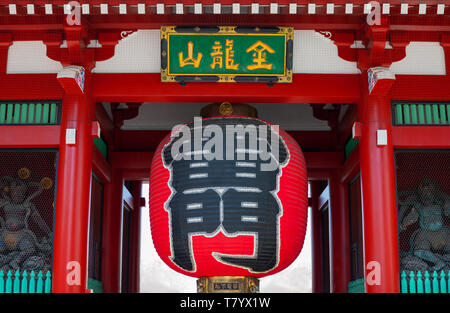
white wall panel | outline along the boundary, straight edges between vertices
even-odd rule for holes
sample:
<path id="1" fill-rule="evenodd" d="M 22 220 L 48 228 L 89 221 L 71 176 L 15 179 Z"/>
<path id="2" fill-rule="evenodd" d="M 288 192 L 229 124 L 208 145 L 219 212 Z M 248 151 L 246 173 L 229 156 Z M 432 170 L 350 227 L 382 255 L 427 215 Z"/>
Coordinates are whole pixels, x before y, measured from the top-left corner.
<path id="1" fill-rule="evenodd" d="M 99 73 L 160 73 L 160 30 L 140 30 L 121 40 L 115 48 L 115 54 L 113 58 L 105 61 L 97 62 L 94 72 Z M 352 74 L 359 73 L 355 62 L 348 62 L 338 57 L 337 48 L 331 40 L 313 30 L 296 30 L 294 37 L 293 73 Z M 391 65 L 391 70 L 396 74 L 441 75 L 445 75 L 445 59 L 443 49 L 438 42 L 411 42 L 406 48 L 406 58 Z M 7 68 L 7 73 L 58 73 L 62 68 L 61 64 L 48 58 L 46 54 L 46 46 L 40 41 L 17 41 L 10 47 Z"/>
<path id="2" fill-rule="evenodd" d="M 105 61 L 97 62 L 94 72 L 99 73 L 160 73 L 160 30 L 140 30 L 123 39 L 116 45 L 114 57 Z"/>
<path id="3" fill-rule="evenodd" d="M 445 66 L 445 58 L 444 51 L 439 42 L 411 42 L 406 48 L 406 57 L 400 61 L 392 64 L 390 68 L 393 73 L 398 74 L 436 75 L 446 75 Z"/>
<path id="4" fill-rule="evenodd" d="M 10 74 L 35 73 L 56 73 L 62 70 L 62 66 L 60 62 L 55 61 L 47 57 L 46 52 L 46 47 L 42 41 L 15 41 L 10 47 L 8 52 L 7 73 Z"/>
<path id="5" fill-rule="evenodd" d="M 337 48 L 331 40 L 320 34 L 312 30 L 298 30 L 294 32 L 294 45 L 293 68 L 293 73 L 330 73 L 355 74 L 360 72 L 356 66 L 356 62 L 345 61 L 338 56 Z"/>

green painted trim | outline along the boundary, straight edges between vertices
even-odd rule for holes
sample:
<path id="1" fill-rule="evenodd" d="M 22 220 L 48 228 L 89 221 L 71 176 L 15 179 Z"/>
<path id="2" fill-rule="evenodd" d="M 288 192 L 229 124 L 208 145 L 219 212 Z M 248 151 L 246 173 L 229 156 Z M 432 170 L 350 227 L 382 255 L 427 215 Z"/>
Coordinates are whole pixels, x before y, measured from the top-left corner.
<path id="1" fill-rule="evenodd" d="M 415 104 L 411 104 L 411 123 L 414 124 L 418 124 L 417 109 L 417 105 Z"/>
<path id="2" fill-rule="evenodd" d="M 431 106 L 430 104 L 426 104 L 425 107 L 425 114 L 426 124 L 430 124 L 434 123 L 432 121 L 432 111 Z"/>
<path id="3" fill-rule="evenodd" d="M 92 289 L 94 293 L 103 293 L 103 283 L 100 281 L 96 280 L 92 278 L 88 278 L 87 284 L 87 288 L 90 289 Z"/>
<path id="4" fill-rule="evenodd" d="M 35 118 L 36 123 L 41 123 L 42 117 L 42 105 L 41 103 L 37 103 L 36 106 L 36 120 Z"/>
<path id="5" fill-rule="evenodd" d="M 106 142 L 101 138 L 94 138 L 93 141 L 94 144 L 106 160 L 108 160 L 108 146 Z"/>
<path id="6" fill-rule="evenodd" d="M 42 123 L 44 124 L 48 124 L 49 122 L 49 105 L 48 103 L 44 103 L 43 106 L 43 110 L 42 117 L 43 115 Z"/>
<path id="7" fill-rule="evenodd" d="M 28 122 L 30 123 L 34 123 L 35 111 L 35 105 L 34 103 L 30 103 L 28 109 Z"/>
<path id="8" fill-rule="evenodd" d="M 21 104 L 17 103 L 14 105 L 13 122 L 14 124 L 18 124 L 20 120 L 20 112 Z"/>
<path id="9" fill-rule="evenodd" d="M 418 107 L 419 123 L 420 124 L 425 124 L 425 115 L 424 108 L 423 104 L 419 104 Z"/>
<path id="10" fill-rule="evenodd" d="M 359 143 L 359 139 L 350 138 L 346 143 L 344 149 L 344 154 L 346 160 L 352 153 L 356 147 Z"/>
<path id="11" fill-rule="evenodd" d="M 51 124 L 55 124 L 57 119 L 57 107 L 56 103 L 51 103 L 50 114 L 50 122 Z"/>
<path id="12" fill-rule="evenodd" d="M 0 125 L 5 124 L 52 124 L 54 125 L 59 123 L 60 106 L 57 102 L 47 103 L 43 103 L 25 102 L 21 103 L 17 102 L 13 103 L 0 102 Z"/>
<path id="13" fill-rule="evenodd" d="M 4 124 L 6 120 L 6 104 L 4 103 L 0 103 L 0 124 Z"/>
<path id="14" fill-rule="evenodd" d="M 410 113 L 410 106 L 409 104 L 405 104 L 403 105 L 404 109 L 404 123 L 407 124 L 411 124 Z"/>
<path id="15" fill-rule="evenodd" d="M 439 113 L 441 118 L 440 121 L 441 124 L 447 124 L 446 111 L 445 105 L 444 104 L 440 104 L 439 107 Z M 449 117 L 450 119 L 450 116 Z"/>
<path id="16" fill-rule="evenodd" d="M 21 103 L 21 118 L 20 123 L 24 124 L 27 123 L 27 117 L 28 105 L 27 103 L 23 103 L 22 105 Z"/>
<path id="17" fill-rule="evenodd" d="M 433 104 L 435 105 L 432 105 L 433 123 L 436 124 L 440 124 L 439 111 L 439 106 L 437 104 Z"/>
<path id="18" fill-rule="evenodd" d="M 448 117 L 447 121 L 450 125 L 450 104 L 447 104 L 446 109 L 447 107 L 447 117 Z"/>
<path id="19" fill-rule="evenodd" d="M 403 114 L 402 105 L 400 104 L 396 104 L 396 123 L 401 125 L 402 123 L 403 125 Z"/>
<path id="20" fill-rule="evenodd" d="M 13 120 L 13 113 L 14 109 L 13 109 L 14 107 L 12 103 L 8 103 L 7 105 L 7 109 L 6 122 L 7 124 L 11 124 Z"/>
<path id="21" fill-rule="evenodd" d="M 360 278 L 360 279 L 355 280 L 348 283 L 348 293 L 365 293 L 365 283 L 364 278 Z"/>
<path id="22" fill-rule="evenodd" d="M 437 102 L 409 103 L 394 103 L 392 104 L 393 120 L 393 124 L 401 126 L 418 125 L 431 125 L 429 126 L 438 125 L 445 126 L 450 125 L 450 104 Z"/>

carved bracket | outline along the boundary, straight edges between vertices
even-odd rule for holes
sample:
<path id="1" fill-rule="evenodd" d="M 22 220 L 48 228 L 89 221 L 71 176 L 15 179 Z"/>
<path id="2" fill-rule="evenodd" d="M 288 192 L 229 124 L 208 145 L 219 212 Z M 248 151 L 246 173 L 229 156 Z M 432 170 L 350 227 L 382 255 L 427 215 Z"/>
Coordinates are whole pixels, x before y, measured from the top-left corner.
<path id="1" fill-rule="evenodd" d="M 113 122 L 115 127 L 120 128 L 123 124 L 125 120 L 129 120 L 135 118 L 139 113 L 139 109 L 142 104 L 143 103 L 127 103 L 125 108 L 121 108 L 119 103 L 111 103 L 111 109 L 113 117 Z"/>
<path id="2" fill-rule="evenodd" d="M 0 75 L 5 74 L 6 74 L 7 60 L 9 47 L 11 46 L 12 42 L 12 37 L 10 33 L 0 33 Z"/>
<path id="3" fill-rule="evenodd" d="M 341 109 L 341 104 L 331 104 L 332 108 L 326 108 L 327 104 L 321 103 L 312 103 L 310 104 L 313 110 L 313 116 L 317 119 L 327 121 L 329 126 L 333 129 L 338 125 L 340 111 Z"/>
<path id="4" fill-rule="evenodd" d="M 53 60 L 61 62 L 63 66 L 72 65 L 79 65 L 85 67 L 88 71 L 95 67 L 95 62 L 106 60 L 114 56 L 115 48 L 119 41 L 127 37 L 136 30 L 132 30 L 124 31 L 120 30 L 112 31 L 101 31 L 97 33 L 89 32 L 85 26 L 65 26 L 62 32 L 47 33 L 43 41 L 47 48 L 47 56 Z M 89 43 L 96 40 L 99 44 L 98 46 L 90 47 Z M 63 46 L 64 41 L 65 45 Z"/>
<path id="5" fill-rule="evenodd" d="M 441 46 L 442 46 L 444 50 L 445 60 L 446 74 L 448 75 L 450 72 L 450 33 L 448 32 L 446 32 L 441 34 Z"/>
<path id="6" fill-rule="evenodd" d="M 332 40 L 337 47 L 339 57 L 347 61 L 356 62 L 359 69 L 364 71 L 371 67 L 380 66 L 389 67 L 392 63 L 403 59 L 406 55 L 405 50 L 411 39 L 406 37 L 401 33 L 391 32 L 388 25 L 375 25 L 373 26 L 366 26 L 364 30 L 356 31 L 350 31 L 342 30 L 330 31 L 322 30 L 318 32 L 326 38 Z"/>

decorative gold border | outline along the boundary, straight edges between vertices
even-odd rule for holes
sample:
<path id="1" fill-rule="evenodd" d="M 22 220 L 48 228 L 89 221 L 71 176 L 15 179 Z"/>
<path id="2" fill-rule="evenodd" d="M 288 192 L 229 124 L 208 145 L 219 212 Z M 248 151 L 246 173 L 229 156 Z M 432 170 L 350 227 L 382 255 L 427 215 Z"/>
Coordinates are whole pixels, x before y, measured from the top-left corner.
<path id="1" fill-rule="evenodd" d="M 258 27 L 255 28 L 255 33 L 239 33 L 235 31 L 236 26 L 218 26 L 219 30 L 217 33 L 211 32 L 206 33 L 184 32 L 176 32 L 176 26 L 162 26 L 160 31 L 161 35 L 161 41 L 166 40 L 167 44 L 166 49 L 161 51 L 161 57 L 167 57 L 166 68 L 161 68 L 161 82 L 177 82 L 176 77 L 180 77 L 185 76 L 194 77 L 194 83 L 196 80 L 201 81 L 201 77 L 216 77 L 218 78 L 217 82 L 227 83 L 232 82 L 236 82 L 235 77 L 253 77 L 256 79 L 251 82 L 267 82 L 263 77 L 277 77 L 277 83 L 292 83 L 292 69 L 287 69 L 287 60 L 286 56 L 287 48 L 287 41 L 292 40 L 293 42 L 294 30 L 292 27 L 275 27 L 279 29 L 278 33 L 268 32 L 260 32 Z M 197 75 L 191 74 L 170 74 L 169 67 L 169 61 L 167 53 L 169 50 L 169 34 L 184 35 L 212 35 L 216 34 L 221 35 L 226 35 L 230 34 L 237 35 L 276 35 L 285 34 L 285 43 L 284 66 L 284 74 L 239 74 L 235 75 L 231 74 L 201 74 Z M 200 27 L 197 26 L 193 31 L 200 31 Z M 193 82 L 192 79 L 186 82 Z M 292 60 L 292 54 L 291 56 L 291 62 Z"/>
<path id="2" fill-rule="evenodd" d="M 198 293 L 259 293 L 259 279 L 255 277 L 243 276 L 211 276 L 209 277 L 202 277 L 198 278 L 197 283 L 197 289 Z M 215 284 L 230 284 L 237 285 L 239 288 L 229 289 L 224 288 L 218 289 L 214 288 Z"/>

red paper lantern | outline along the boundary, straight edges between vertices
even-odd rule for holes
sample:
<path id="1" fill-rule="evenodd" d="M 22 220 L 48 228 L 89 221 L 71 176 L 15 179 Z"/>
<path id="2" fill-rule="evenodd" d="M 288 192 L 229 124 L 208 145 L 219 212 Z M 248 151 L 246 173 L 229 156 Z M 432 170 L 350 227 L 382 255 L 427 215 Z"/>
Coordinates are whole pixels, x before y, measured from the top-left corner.
<path id="1" fill-rule="evenodd" d="M 299 254 L 302 248 L 307 225 L 307 175 L 303 153 L 294 139 L 284 131 L 267 122 L 255 118 L 239 117 L 215 117 L 204 119 L 198 119 L 175 130 L 162 141 L 155 152 L 151 167 L 149 207 L 152 237 L 156 250 L 163 261 L 176 271 L 192 277 L 213 276 L 246 276 L 261 277 L 277 273 L 291 264 Z"/>

